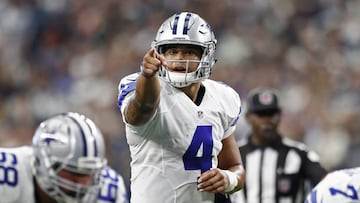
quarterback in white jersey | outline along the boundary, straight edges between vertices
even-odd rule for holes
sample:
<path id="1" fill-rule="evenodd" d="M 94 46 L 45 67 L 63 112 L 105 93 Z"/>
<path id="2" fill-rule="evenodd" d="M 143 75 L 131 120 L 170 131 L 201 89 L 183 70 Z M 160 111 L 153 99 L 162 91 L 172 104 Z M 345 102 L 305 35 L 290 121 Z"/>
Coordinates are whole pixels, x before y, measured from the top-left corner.
<path id="1" fill-rule="evenodd" d="M 3 203 L 117 203 L 128 203 L 127 191 L 122 177 L 110 167 L 106 165 L 106 160 L 104 157 L 104 145 L 102 136 L 93 123 L 85 117 L 75 113 L 69 113 L 55 116 L 41 123 L 34 136 L 32 146 L 23 146 L 11 148 L 0 148 L 0 202 Z"/>
<path id="2" fill-rule="evenodd" d="M 216 42 L 208 24 L 196 14 L 185 12 L 169 17 L 160 28 L 152 49 L 144 56 L 141 73 L 132 74 L 122 79 L 119 85 L 118 105 L 121 110 L 126 127 L 126 135 L 131 154 L 131 203 L 152 203 L 156 202 L 177 203 L 193 202 L 200 203 L 214 203 L 215 193 L 232 193 L 242 188 L 244 181 L 244 172 L 240 154 L 237 148 L 234 136 L 235 127 L 241 108 L 241 102 L 238 94 L 230 86 L 208 79 L 214 60 L 213 56 Z"/>
<path id="3" fill-rule="evenodd" d="M 308 196 L 305 203 L 360 203 L 360 167 L 356 167 L 358 168 L 353 168 L 345 169 L 334 171 L 328 174 L 312 191 Z"/>

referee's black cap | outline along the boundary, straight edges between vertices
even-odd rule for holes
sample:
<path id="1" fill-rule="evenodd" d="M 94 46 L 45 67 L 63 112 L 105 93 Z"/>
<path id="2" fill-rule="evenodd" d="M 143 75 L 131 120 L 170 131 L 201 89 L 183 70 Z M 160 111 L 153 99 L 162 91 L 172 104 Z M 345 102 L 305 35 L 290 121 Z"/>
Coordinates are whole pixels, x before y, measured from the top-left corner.
<path id="1" fill-rule="evenodd" d="M 277 113 L 281 111 L 281 108 L 279 104 L 278 94 L 276 90 L 275 89 L 267 88 L 259 87 L 261 88 L 256 88 L 251 90 L 248 95 L 247 100 L 247 113 L 256 113 L 254 114 L 261 113 L 266 113 L 270 114 L 273 113 Z"/>

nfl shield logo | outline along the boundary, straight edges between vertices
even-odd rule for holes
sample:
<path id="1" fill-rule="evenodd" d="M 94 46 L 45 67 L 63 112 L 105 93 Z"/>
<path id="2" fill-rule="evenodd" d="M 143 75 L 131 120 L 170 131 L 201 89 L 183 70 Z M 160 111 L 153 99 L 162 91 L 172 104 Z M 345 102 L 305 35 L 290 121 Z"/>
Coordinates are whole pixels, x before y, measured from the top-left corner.
<path id="1" fill-rule="evenodd" d="M 281 178 L 280 180 L 279 178 L 278 184 L 278 188 L 279 192 L 284 193 L 285 193 L 289 192 L 290 188 L 290 180 L 287 178 Z"/>
<path id="2" fill-rule="evenodd" d="M 198 118 L 201 119 L 204 117 L 203 112 L 204 111 L 198 111 Z"/>

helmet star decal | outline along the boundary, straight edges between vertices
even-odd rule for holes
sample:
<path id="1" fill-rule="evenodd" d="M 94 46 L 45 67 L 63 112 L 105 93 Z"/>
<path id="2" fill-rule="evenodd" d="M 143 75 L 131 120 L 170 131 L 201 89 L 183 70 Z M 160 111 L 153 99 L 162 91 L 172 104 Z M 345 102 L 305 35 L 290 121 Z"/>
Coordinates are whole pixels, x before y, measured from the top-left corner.
<path id="1" fill-rule="evenodd" d="M 63 135 L 58 136 L 60 135 L 55 136 L 57 135 L 55 134 L 47 134 L 45 135 L 49 137 L 45 137 L 42 139 L 42 143 L 47 143 L 45 144 L 50 145 L 50 143 L 66 144 L 68 143 L 67 140 L 64 139 L 64 137 L 59 137 Z"/>
<path id="2" fill-rule="evenodd" d="M 64 126 L 60 125 L 55 128 L 51 129 L 47 127 L 49 126 L 44 125 L 43 128 L 44 129 L 42 134 L 40 135 L 41 143 L 45 143 L 48 147 L 51 143 L 61 144 L 62 145 L 67 144 L 69 143 L 69 139 L 67 131 L 69 131 L 69 129 Z"/>

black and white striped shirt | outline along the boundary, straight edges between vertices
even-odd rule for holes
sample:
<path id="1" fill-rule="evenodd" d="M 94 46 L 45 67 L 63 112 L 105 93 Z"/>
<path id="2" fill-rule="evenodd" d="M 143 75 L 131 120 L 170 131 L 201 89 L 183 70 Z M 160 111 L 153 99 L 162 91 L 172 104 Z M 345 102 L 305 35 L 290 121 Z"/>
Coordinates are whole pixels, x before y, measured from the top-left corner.
<path id="1" fill-rule="evenodd" d="M 318 156 L 315 152 L 308 150 L 306 146 L 302 143 L 279 136 L 278 140 L 272 144 L 265 147 L 258 147 L 252 144 L 249 139 L 244 143 L 239 148 L 246 171 L 246 179 L 244 189 L 231 195 L 232 203 L 294 203 L 303 202 L 307 194 L 309 187 L 317 184 L 327 173 L 325 169 L 320 165 Z"/>

